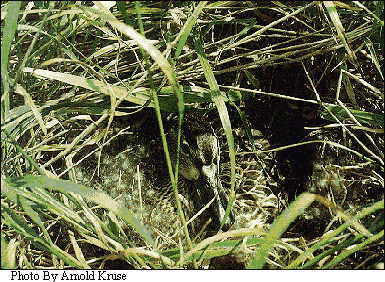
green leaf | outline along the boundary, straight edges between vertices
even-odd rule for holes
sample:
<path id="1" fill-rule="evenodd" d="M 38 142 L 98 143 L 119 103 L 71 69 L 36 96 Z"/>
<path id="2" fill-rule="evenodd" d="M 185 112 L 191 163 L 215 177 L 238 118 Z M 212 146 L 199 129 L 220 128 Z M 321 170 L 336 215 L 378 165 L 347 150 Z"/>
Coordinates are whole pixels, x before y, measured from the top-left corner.
<path id="1" fill-rule="evenodd" d="M 256 250 L 254 258 L 249 263 L 246 268 L 249 269 L 262 269 L 266 261 L 266 259 L 270 251 L 279 239 L 284 232 L 289 226 L 298 216 L 304 212 L 304 211 L 316 198 L 314 194 L 307 193 L 303 193 L 293 202 L 289 206 L 274 222 L 260 247 Z"/>
<path id="2" fill-rule="evenodd" d="M 19 244 L 19 242 L 17 242 L 15 238 L 12 239 L 8 242 L 2 235 L 1 238 L 1 269 L 16 269 L 16 251 Z"/>
<path id="3" fill-rule="evenodd" d="M 147 230 L 145 226 L 142 225 L 129 209 L 120 203 L 114 200 L 104 192 L 99 191 L 68 181 L 59 179 L 55 179 L 44 176 L 37 176 L 27 175 L 17 179 L 6 179 L 7 184 L 11 187 L 15 185 L 20 186 L 34 188 L 46 188 L 65 193 L 74 193 L 80 195 L 85 199 L 97 203 L 102 207 L 110 210 L 122 218 L 139 233 L 148 244 L 153 246 L 154 242 L 150 234 Z"/>
<path id="4" fill-rule="evenodd" d="M 180 39 L 177 46 L 175 53 L 175 57 L 174 60 L 178 60 L 177 59 L 181 53 L 184 46 L 190 34 L 192 29 L 196 22 L 203 9 L 206 5 L 208 1 L 203 1 L 198 4 L 198 5 L 194 10 L 192 14 L 188 19 L 182 28 L 178 36 Z"/>
<path id="5" fill-rule="evenodd" d="M 334 259 L 327 264 L 321 269 L 330 269 L 334 266 L 341 262 L 351 255 L 363 249 L 370 244 L 379 240 L 379 241 L 383 240 L 384 233 L 384 229 L 378 233 L 367 239 L 361 243 L 356 245 L 351 245 L 350 248 L 346 249 L 337 256 L 333 258 Z"/>
<path id="6" fill-rule="evenodd" d="M 383 128 L 384 126 L 384 116 L 379 114 L 351 109 L 347 108 L 355 118 L 361 123 L 362 123 L 376 127 L 380 127 Z M 343 121 L 350 118 L 349 115 L 343 107 L 339 106 L 327 106 L 324 111 L 322 111 L 320 115 L 322 118 L 335 123 L 335 119 L 329 114 L 328 110 L 332 112 L 340 121 Z"/>
<path id="7" fill-rule="evenodd" d="M 225 101 L 227 101 L 227 97 L 221 94 L 219 87 L 206 55 L 204 52 L 203 44 L 200 38 L 199 32 L 195 31 L 194 40 L 194 46 L 198 55 L 205 77 L 209 85 L 211 92 L 212 100 L 217 108 L 222 125 L 225 132 L 228 146 L 229 150 L 229 154 L 231 167 L 231 193 L 229 203 L 226 209 L 225 216 L 221 223 L 221 227 L 225 223 L 230 214 L 232 205 L 235 200 L 235 154 L 234 137 L 233 137 L 231 124 Z"/>
<path id="8" fill-rule="evenodd" d="M 202 250 L 196 251 L 193 255 L 188 257 L 185 261 L 191 261 L 194 259 L 209 259 L 226 255 L 232 252 L 239 247 L 243 240 L 244 239 L 233 240 L 229 239 L 221 242 L 216 242 L 211 244 L 206 248 Z M 180 258 L 181 252 L 179 248 L 171 249 L 162 252 L 162 256 L 163 255 L 175 261 Z M 261 238 L 248 238 L 245 244 L 248 247 L 252 247 L 260 244 L 264 240 Z"/>
<path id="9" fill-rule="evenodd" d="M 29 240 L 31 240 L 33 244 L 37 246 L 37 247 L 46 251 L 49 251 L 61 258 L 70 265 L 74 267 L 81 268 L 90 268 L 89 266 L 79 261 L 66 252 L 62 250 L 50 241 L 46 241 L 45 239 L 40 237 L 30 226 L 29 228 L 27 221 L 23 218 L 15 213 L 14 211 L 6 207 L 2 206 L 2 215 L 4 219 L 3 222 L 10 227 L 14 228 L 18 233 L 22 235 Z"/>
<path id="10" fill-rule="evenodd" d="M 7 6 L 7 13 L 5 19 L 4 29 L 2 30 L 3 36 L 1 40 L 1 74 L 3 89 L 4 93 L 2 93 L 2 114 L 5 116 L 2 116 L 2 120 L 8 116 L 9 108 L 9 96 L 10 82 L 8 70 L 9 58 L 10 51 L 12 43 L 16 30 L 17 26 L 17 22 L 20 8 L 22 1 L 10 1 L 6 4 Z"/>

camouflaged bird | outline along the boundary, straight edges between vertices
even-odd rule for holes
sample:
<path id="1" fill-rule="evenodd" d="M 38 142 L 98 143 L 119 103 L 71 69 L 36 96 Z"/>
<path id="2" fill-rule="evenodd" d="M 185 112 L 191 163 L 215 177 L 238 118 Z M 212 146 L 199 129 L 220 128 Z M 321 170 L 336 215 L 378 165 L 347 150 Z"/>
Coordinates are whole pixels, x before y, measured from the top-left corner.
<path id="1" fill-rule="evenodd" d="M 164 157 L 163 146 L 158 138 L 156 129 L 154 126 L 146 131 L 142 130 L 136 134 L 120 136 L 115 143 L 104 149 L 105 154 L 100 160 L 100 177 L 94 177 L 92 173 L 98 166 L 98 158 L 89 159 L 89 164 L 79 169 L 79 181 L 85 184 L 105 191 L 114 198 L 119 199 L 133 211 L 152 232 L 154 236 L 161 238 L 162 244 L 178 245 L 176 238 L 183 235 L 175 203 Z M 179 167 L 178 191 L 186 219 L 191 221 L 188 226 L 192 234 L 196 235 L 204 228 L 204 232 L 200 234 L 205 237 L 214 234 L 219 231 L 228 203 L 227 196 L 219 177 L 219 168 L 220 148 L 218 140 L 210 126 L 207 118 L 200 114 L 186 113 L 183 127 L 180 150 Z M 174 117 L 165 124 L 169 151 L 175 167 L 177 152 L 177 139 L 178 127 Z M 221 229 L 227 229 L 234 223 L 234 216 L 232 212 Z M 116 155 L 108 153 L 119 151 Z M 212 222 L 207 225 L 208 220 Z"/>
<path id="2" fill-rule="evenodd" d="M 219 142 L 212 129 L 207 126 L 207 122 L 202 122 L 199 116 L 190 113 L 186 119 L 181 140 L 180 152 L 179 173 L 181 177 L 180 186 L 182 195 L 188 200 L 190 208 L 186 213 L 191 218 L 209 203 L 209 205 L 198 218 L 196 226 L 199 231 L 203 224 L 209 220 L 211 221 L 206 230 L 210 233 L 219 231 L 221 221 L 224 219 L 226 209 L 228 204 L 228 198 L 219 178 L 219 167 L 220 149 Z M 170 146 L 170 154 L 175 167 L 177 149 L 176 141 L 177 139 L 177 125 L 170 130 L 169 136 Z M 225 221 L 228 223 L 223 225 L 222 229 L 227 230 L 234 221 L 234 216 L 231 211 L 228 219 Z"/>

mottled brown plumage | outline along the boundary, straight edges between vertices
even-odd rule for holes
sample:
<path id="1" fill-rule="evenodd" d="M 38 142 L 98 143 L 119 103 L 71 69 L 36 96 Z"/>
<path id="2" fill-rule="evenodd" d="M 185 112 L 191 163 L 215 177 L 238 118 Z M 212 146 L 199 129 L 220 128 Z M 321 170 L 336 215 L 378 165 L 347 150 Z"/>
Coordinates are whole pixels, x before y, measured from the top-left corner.
<path id="1" fill-rule="evenodd" d="M 227 196 L 221 184 L 219 177 L 219 167 L 220 149 L 218 139 L 209 125 L 208 121 L 203 121 L 201 116 L 195 114 L 189 114 L 186 118 L 187 121 L 184 126 L 182 135 L 180 155 L 179 172 L 181 178 L 181 192 L 191 203 L 193 209 L 186 212 L 190 217 L 197 213 L 211 201 L 210 207 L 206 209 L 198 219 L 198 230 L 208 219 L 212 220 L 207 230 L 212 232 L 219 231 L 220 223 L 223 220 L 228 202 Z M 174 126 L 170 131 L 169 135 L 171 156 L 175 166 L 176 154 L 177 126 Z M 228 224 L 224 226 L 226 230 L 234 220 L 234 214 L 230 213 L 230 220 L 227 220 Z"/>

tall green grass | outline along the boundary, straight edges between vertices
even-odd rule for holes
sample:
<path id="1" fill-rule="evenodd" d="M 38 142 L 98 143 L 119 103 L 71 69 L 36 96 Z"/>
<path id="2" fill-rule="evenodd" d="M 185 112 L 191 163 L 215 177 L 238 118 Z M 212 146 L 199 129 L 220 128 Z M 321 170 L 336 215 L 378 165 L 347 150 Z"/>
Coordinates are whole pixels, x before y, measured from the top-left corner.
<path id="1" fill-rule="evenodd" d="M 210 259 L 234 253 L 245 258 L 245 268 L 314 269 L 348 268 L 353 255 L 375 247 L 383 241 L 383 218 L 378 213 L 384 208 L 383 201 L 373 198 L 359 204 L 355 210 L 344 210 L 326 197 L 310 193 L 301 194 L 283 210 L 267 231 L 257 227 L 229 230 L 195 242 L 191 236 L 178 194 L 178 165 L 172 166 L 169 150 L 179 150 L 185 111 L 209 104 L 215 108 L 223 129 L 230 166 L 230 199 L 222 226 L 237 201 L 237 156 L 258 155 L 260 151 L 238 152 L 229 107 L 236 106 L 251 141 L 251 131 L 239 104 L 252 103 L 247 98 L 269 97 L 320 105 L 320 116 L 329 124 L 324 128 L 314 128 L 314 133 L 330 129 L 341 130 L 345 139 L 320 140 L 306 141 L 270 150 L 274 152 L 313 143 L 321 143 L 354 156 L 351 166 L 361 168 L 369 166 L 372 170 L 363 181 L 375 185 L 383 185 L 383 130 L 383 80 L 383 57 L 379 51 L 383 45 L 383 3 L 337 2 L 312 2 L 308 3 L 280 2 L 263 3 L 253 2 L 118 2 L 113 6 L 106 6 L 108 2 L 31 2 L 9 1 L 2 4 L 2 37 L 1 52 L 2 94 L 1 98 L 2 194 L 2 224 L 1 267 L 10 269 L 21 268 L 73 268 L 82 269 L 103 268 L 107 262 L 119 259 L 137 269 L 208 268 Z M 116 117 L 130 115 L 119 106 L 130 102 L 136 114 L 145 108 L 154 108 L 176 206 L 183 230 L 178 247 L 160 249 L 152 233 L 132 209 L 106 193 L 78 183 L 71 173 L 81 162 L 76 157 L 91 144 L 96 144 L 101 155 Z M 298 98 L 285 93 L 272 93 L 259 87 L 261 83 L 253 74 L 275 66 L 308 60 L 323 55 L 330 65 L 336 57 L 339 62 L 335 67 L 340 74 L 333 94 L 328 96 L 318 92 L 316 81 L 306 73 L 315 98 Z M 299 234 L 287 239 L 291 226 L 314 201 L 328 208 L 335 217 L 334 228 L 313 241 L 307 241 Z M 169 148 L 163 115 L 168 112 L 178 113 L 178 148 Z M 366 268 L 379 266 L 377 255 L 372 257 L 359 267 Z"/>

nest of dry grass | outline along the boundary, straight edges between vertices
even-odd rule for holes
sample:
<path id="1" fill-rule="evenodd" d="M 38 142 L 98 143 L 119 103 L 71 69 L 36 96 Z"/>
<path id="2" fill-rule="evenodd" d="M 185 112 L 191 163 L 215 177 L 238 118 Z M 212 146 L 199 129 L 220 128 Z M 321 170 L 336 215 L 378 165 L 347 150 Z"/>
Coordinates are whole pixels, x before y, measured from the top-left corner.
<path id="1" fill-rule="evenodd" d="M 300 1 L 262 2 L 227 1 L 223 2 L 117 2 L 113 4 L 84 2 L 10 2 L 2 3 L 2 153 L 2 268 L 187 268 L 360 269 L 383 268 L 383 173 L 384 169 L 383 74 L 383 2 L 304 2 Z M 208 237 L 191 238 L 188 228 L 181 228 L 184 222 L 180 200 L 176 198 L 153 214 L 156 195 L 149 190 L 139 193 L 137 187 L 158 186 L 171 181 L 174 192 L 178 187 L 170 163 L 163 158 L 154 161 L 153 154 L 168 156 L 166 140 L 169 115 L 182 117 L 189 110 L 202 110 L 221 141 L 221 179 L 226 187 L 238 220 L 231 230 Z M 166 209 L 168 222 L 151 224 Z M 170 221 L 180 227 L 167 228 Z"/>

